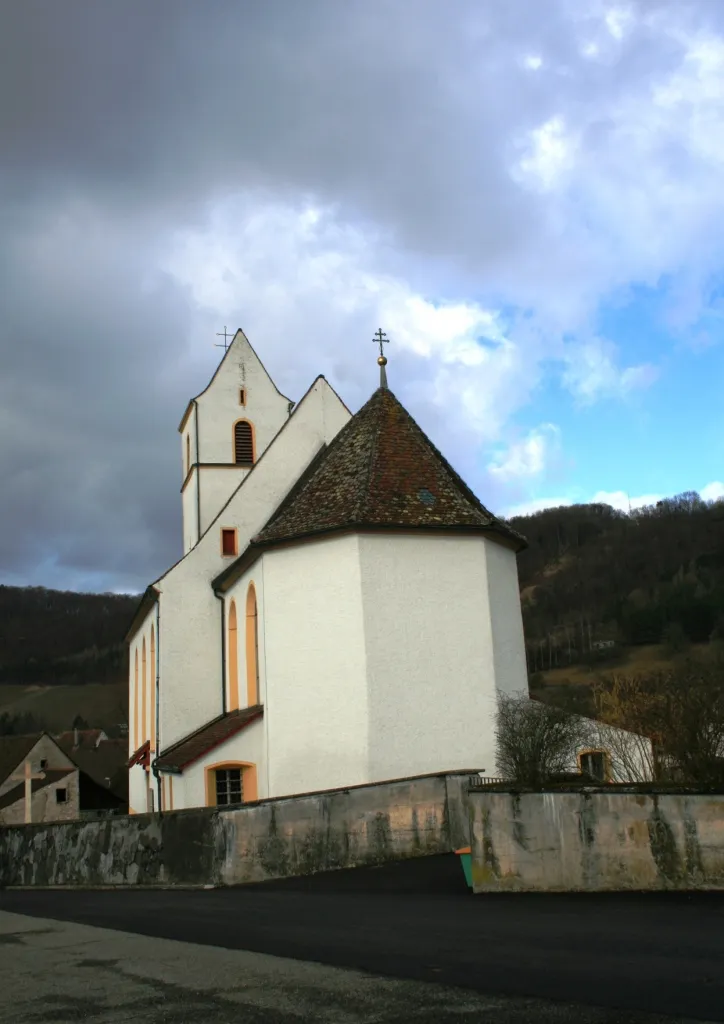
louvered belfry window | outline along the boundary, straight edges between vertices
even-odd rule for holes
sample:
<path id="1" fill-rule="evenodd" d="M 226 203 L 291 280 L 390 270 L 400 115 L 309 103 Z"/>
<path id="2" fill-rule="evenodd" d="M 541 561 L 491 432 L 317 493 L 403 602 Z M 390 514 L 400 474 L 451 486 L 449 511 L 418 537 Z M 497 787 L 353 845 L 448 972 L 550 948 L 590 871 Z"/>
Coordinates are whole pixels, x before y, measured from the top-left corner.
<path id="1" fill-rule="evenodd" d="M 253 464 L 253 448 L 252 429 L 250 424 L 245 421 L 237 422 L 234 429 L 234 460 L 236 464 Z"/>

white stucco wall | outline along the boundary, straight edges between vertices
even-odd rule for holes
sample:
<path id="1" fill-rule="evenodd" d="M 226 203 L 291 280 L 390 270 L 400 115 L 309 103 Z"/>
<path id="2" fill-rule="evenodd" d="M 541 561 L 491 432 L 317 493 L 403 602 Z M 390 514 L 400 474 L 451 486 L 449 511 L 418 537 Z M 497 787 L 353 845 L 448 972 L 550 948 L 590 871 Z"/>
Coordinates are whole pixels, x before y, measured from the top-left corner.
<path id="1" fill-rule="evenodd" d="M 182 509 L 183 553 L 188 553 L 197 542 L 199 533 L 198 528 L 198 500 L 197 496 L 198 480 L 198 474 L 195 468 L 181 493 Z"/>
<path id="2" fill-rule="evenodd" d="M 323 444 L 330 441 L 349 418 L 349 413 L 325 380 L 320 378 L 314 384 L 253 471 L 249 474 L 196 546 L 154 585 L 161 593 L 160 652 L 161 746 L 167 747 L 220 714 L 222 710 L 221 650 L 221 604 L 211 590 L 210 582 L 230 561 L 220 556 L 220 525 L 237 528 L 239 551 L 243 551 L 252 536 L 258 532 Z"/>
<path id="3" fill-rule="evenodd" d="M 477 536 L 378 533 L 359 536 L 369 699 L 370 781 L 478 766 L 492 772 L 495 752 L 496 664 L 491 624 L 491 605 L 499 600 L 495 576 L 500 562 L 488 556 L 492 542 Z M 498 671 L 507 669 L 499 661 Z"/>
<path id="4" fill-rule="evenodd" d="M 198 507 L 197 494 L 198 478 L 197 471 L 193 470 L 191 475 L 181 493 L 182 513 L 183 553 L 187 553 L 198 540 Z M 182 487 L 187 478 L 189 469 L 189 464 L 187 460 L 187 437 L 189 441 L 188 449 L 191 467 L 198 462 L 196 427 L 196 408 L 193 404 L 183 428 L 180 432 L 181 456 L 181 479 Z"/>
<path id="5" fill-rule="evenodd" d="M 201 519 L 201 532 L 205 532 L 211 524 L 215 520 L 234 492 L 251 470 L 230 464 L 226 466 L 200 466 L 199 475 Z M 219 522 L 219 528 L 225 524 Z"/>
<path id="6" fill-rule="evenodd" d="M 150 772 L 146 773 L 139 764 L 129 770 L 129 813 L 146 813 L 148 809 L 148 790 L 150 786 L 153 793 L 154 809 L 158 801 L 157 785 L 155 776 Z"/>
<path id="7" fill-rule="evenodd" d="M 267 735 L 268 795 L 275 796 L 369 782 L 365 661 L 358 538 L 349 534 L 270 551 L 262 558 L 264 630 L 259 642 L 265 651 L 265 716 Z"/>
<path id="8" fill-rule="evenodd" d="M 528 690 L 528 680 L 525 644 L 516 553 L 500 544 L 492 541 L 485 541 L 485 546 L 493 647 L 495 680 L 498 689 L 509 694 Z"/>
<path id="9" fill-rule="evenodd" d="M 205 774 L 207 768 L 229 762 L 242 762 L 257 765 L 258 799 L 267 797 L 266 780 L 264 723 L 262 718 L 252 723 L 189 767 L 183 774 L 183 785 L 178 785 L 181 781 L 178 776 L 174 778 L 174 809 L 188 808 L 207 805 Z"/>

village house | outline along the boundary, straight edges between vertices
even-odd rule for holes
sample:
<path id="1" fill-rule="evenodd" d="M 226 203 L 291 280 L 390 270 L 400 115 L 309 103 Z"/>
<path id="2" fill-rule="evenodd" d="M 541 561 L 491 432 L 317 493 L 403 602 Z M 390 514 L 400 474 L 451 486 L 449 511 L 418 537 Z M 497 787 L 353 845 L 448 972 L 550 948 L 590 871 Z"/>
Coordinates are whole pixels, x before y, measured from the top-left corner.
<path id="1" fill-rule="evenodd" d="M 107 813 L 125 813 L 128 801 L 124 798 L 122 768 L 125 760 L 117 744 L 107 741 L 99 743 L 99 762 L 79 765 L 76 751 L 66 743 L 65 747 L 47 733 L 37 733 L 29 736 L 8 736 L 0 738 L 0 824 L 5 825 L 72 820 Z M 112 777 L 108 782 L 104 781 L 110 771 Z"/>

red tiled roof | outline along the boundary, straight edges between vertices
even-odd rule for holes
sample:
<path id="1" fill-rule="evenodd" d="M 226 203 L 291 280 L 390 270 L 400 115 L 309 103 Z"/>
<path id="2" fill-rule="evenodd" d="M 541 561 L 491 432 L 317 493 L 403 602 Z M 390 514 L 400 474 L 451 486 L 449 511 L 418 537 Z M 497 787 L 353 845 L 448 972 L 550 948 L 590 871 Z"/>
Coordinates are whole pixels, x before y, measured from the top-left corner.
<path id="1" fill-rule="evenodd" d="M 381 387 L 321 453 L 253 541 L 253 546 L 261 546 L 333 530 L 355 527 L 386 527 L 477 530 L 504 537 L 519 550 L 526 546 L 526 539 L 486 509 L 391 392 Z"/>
<path id="2" fill-rule="evenodd" d="M 126 762 L 126 767 L 130 768 L 138 764 L 142 764 L 145 767 L 149 767 L 150 759 L 150 741 L 146 740 L 134 753 Z"/>
<path id="3" fill-rule="evenodd" d="M 255 705 L 250 707 L 234 711 L 221 716 L 162 752 L 156 762 L 158 768 L 163 771 L 179 772 L 230 738 L 253 721 L 263 715 L 263 705 Z"/>

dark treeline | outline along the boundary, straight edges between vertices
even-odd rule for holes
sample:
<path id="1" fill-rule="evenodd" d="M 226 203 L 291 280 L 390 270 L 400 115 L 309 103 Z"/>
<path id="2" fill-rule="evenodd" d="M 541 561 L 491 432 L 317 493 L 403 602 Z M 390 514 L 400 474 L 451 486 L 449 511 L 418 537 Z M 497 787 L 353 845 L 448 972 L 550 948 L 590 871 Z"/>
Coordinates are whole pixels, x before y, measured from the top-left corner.
<path id="1" fill-rule="evenodd" d="M 528 538 L 530 547 L 518 556 L 529 669 L 531 673 L 582 661 L 605 660 L 614 645 L 668 643 L 673 651 L 687 643 L 700 643 L 724 636 L 724 501 L 706 503 L 694 492 L 688 492 L 627 514 L 602 504 L 562 507 L 510 520 L 511 524 Z"/>
<path id="2" fill-rule="evenodd" d="M 40 587 L 26 588 L 0 586 L 0 683 L 35 684 L 75 684 L 117 682 L 126 676 L 126 659 L 124 637 L 139 599 L 135 596 L 107 594 L 91 594 L 49 590 Z"/>

